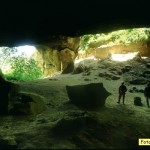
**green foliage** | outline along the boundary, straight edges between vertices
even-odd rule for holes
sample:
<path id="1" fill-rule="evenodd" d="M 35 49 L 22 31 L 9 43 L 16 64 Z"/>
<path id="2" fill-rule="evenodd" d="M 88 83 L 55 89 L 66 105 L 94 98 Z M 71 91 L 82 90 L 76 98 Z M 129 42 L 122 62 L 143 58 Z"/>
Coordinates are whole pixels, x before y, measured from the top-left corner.
<path id="1" fill-rule="evenodd" d="M 14 54 L 18 51 L 17 50 L 14 46 L 14 48 L 4 47 L 2 49 L 1 47 L 0 54 L 0 68 L 1 68 L 7 63 L 11 61 L 11 58 L 13 55 Z"/>
<path id="2" fill-rule="evenodd" d="M 18 56 L 18 49 L 15 47 L 12 48 L 8 47 L 4 47 L 0 48 L 0 67 L 2 70 L 8 67 L 8 64 L 11 65 L 11 73 L 5 74 L 4 75 L 6 79 L 11 80 L 32 80 L 40 78 L 43 74 L 41 70 L 38 66 L 37 62 L 33 59 L 27 59 L 24 54 Z"/>
<path id="3" fill-rule="evenodd" d="M 80 48 L 84 50 L 86 50 L 87 49 L 90 42 L 90 37 L 91 39 L 90 35 L 85 35 L 81 37 L 81 44 Z"/>
<path id="4" fill-rule="evenodd" d="M 22 56 L 17 56 L 19 57 L 13 57 L 11 65 L 11 69 L 14 70 L 9 74 L 5 75 L 8 80 L 32 80 L 40 78 L 42 76 L 42 72 L 40 68 L 38 67 L 37 62 L 33 59 L 29 59 L 29 60 L 26 58 Z"/>
<path id="5" fill-rule="evenodd" d="M 132 43 L 142 42 L 145 41 L 149 40 L 150 36 L 150 29 L 148 28 L 138 28 L 136 29 L 131 29 L 115 31 L 107 34 L 97 34 L 93 35 L 91 34 L 82 36 L 81 39 L 81 44 L 80 49 L 85 50 L 89 49 L 90 48 L 96 48 L 101 46 L 102 45 L 128 45 Z"/>

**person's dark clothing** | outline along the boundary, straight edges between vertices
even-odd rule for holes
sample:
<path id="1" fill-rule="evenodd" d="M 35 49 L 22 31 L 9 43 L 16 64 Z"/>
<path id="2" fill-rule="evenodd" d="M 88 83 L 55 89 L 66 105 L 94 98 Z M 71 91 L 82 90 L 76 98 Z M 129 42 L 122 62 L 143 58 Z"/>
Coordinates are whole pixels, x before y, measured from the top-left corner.
<path id="1" fill-rule="evenodd" d="M 149 104 L 150 92 L 150 83 L 145 87 L 144 92 L 144 94 L 146 98 L 146 100 L 148 107 L 150 107 Z"/>
<path id="2" fill-rule="evenodd" d="M 120 99 L 123 98 L 123 103 L 124 105 L 125 96 L 127 89 L 125 85 L 123 84 L 121 84 L 119 88 L 119 94 L 118 103 L 120 103 Z"/>

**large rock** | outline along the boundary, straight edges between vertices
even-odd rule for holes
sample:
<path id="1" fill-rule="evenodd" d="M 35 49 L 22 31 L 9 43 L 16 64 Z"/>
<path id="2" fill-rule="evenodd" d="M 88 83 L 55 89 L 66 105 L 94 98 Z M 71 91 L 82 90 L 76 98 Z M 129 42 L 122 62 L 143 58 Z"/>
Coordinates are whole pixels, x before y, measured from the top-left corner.
<path id="1" fill-rule="evenodd" d="M 91 56 L 91 55 L 96 57 L 97 58 L 104 59 L 108 57 L 110 53 L 111 54 L 123 54 L 131 52 L 137 52 L 137 51 L 139 52 L 141 56 L 150 56 L 149 43 L 147 42 L 140 42 L 132 43 L 128 45 L 124 45 L 120 44 L 121 45 L 115 45 L 105 46 L 104 42 L 102 47 L 101 39 L 96 45 L 96 43 L 93 39 L 93 42 L 89 44 L 89 50 L 88 48 L 87 53 L 88 55 L 86 56 Z"/>
<path id="2" fill-rule="evenodd" d="M 38 62 L 38 66 L 41 68 L 42 72 L 46 75 L 52 75 L 52 74 L 61 70 L 61 62 L 58 50 L 53 49 L 47 46 L 37 46 L 37 51 L 34 53 L 33 58 Z"/>
<path id="3" fill-rule="evenodd" d="M 106 98 L 112 93 L 110 93 L 103 87 L 103 83 L 91 83 L 89 84 L 82 85 L 68 86 L 67 84 L 66 88 L 68 95 L 69 98 L 72 103 L 80 107 L 92 109 L 95 108 L 99 108 L 105 105 L 105 102 Z"/>
<path id="4" fill-rule="evenodd" d="M 0 114 L 4 114 L 2 115 L 8 114 L 8 107 L 10 99 L 16 95 L 17 95 L 17 94 L 19 90 L 19 85 L 16 84 L 8 81 L 4 79 L 3 75 L 1 73 L 0 78 Z"/>
<path id="5" fill-rule="evenodd" d="M 77 55 L 78 50 L 80 43 L 80 37 L 73 37 L 75 38 L 69 37 L 65 37 L 63 36 L 55 37 L 56 36 L 52 37 L 51 42 L 44 45 L 37 45 L 36 48 L 38 50 L 34 53 L 33 58 L 37 61 L 39 66 L 45 75 L 47 76 L 51 75 L 56 72 L 61 71 L 64 73 L 69 73 L 73 71 L 74 67 L 73 63 Z"/>
<path id="6" fill-rule="evenodd" d="M 19 92 L 18 94 L 10 104 L 9 107 L 9 113 L 15 115 L 35 115 L 40 113 L 44 110 L 45 110 L 46 107 L 44 103 L 44 97 L 41 96 L 33 93 L 23 92 Z"/>
<path id="7" fill-rule="evenodd" d="M 67 48 L 66 48 L 60 51 L 60 57 L 62 65 L 62 70 L 63 72 L 61 73 L 69 73 L 73 72 L 74 68 L 74 63 L 73 63 L 76 57 L 76 56 L 75 52 Z"/>

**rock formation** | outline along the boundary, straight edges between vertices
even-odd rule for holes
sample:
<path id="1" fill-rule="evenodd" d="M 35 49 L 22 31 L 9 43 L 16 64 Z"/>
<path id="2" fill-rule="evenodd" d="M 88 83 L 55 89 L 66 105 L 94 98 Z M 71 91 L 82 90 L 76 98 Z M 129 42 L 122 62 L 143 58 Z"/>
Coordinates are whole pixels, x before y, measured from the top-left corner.
<path id="1" fill-rule="evenodd" d="M 83 85 L 68 86 L 67 84 L 66 88 L 68 95 L 69 98 L 71 102 L 72 103 L 80 107 L 84 108 L 88 108 L 92 109 L 95 108 L 99 108 L 105 105 L 105 102 L 106 98 L 112 93 L 110 93 L 103 87 L 103 83 L 92 83 Z"/>
<path id="2" fill-rule="evenodd" d="M 44 98 L 41 96 L 37 94 L 26 92 L 19 92 L 15 98 L 15 101 L 11 102 L 10 108 L 9 109 L 9 113 L 15 115 L 35 115 L 41 113 L 44 109 L 45 111 L 46 107 L 44 103 Z"/>
<path id="3" fill-rule="evenodd" d="M 80 42 L 80 37 L 75 38 L 60 36 L 59 38 L 53 39 L 53 41 L 45 45 L 36 46 L 37 50 L 37 51 L 33 56 L 35 60 L 37 60 L 39 65 L 42 69 L 44 74 L 48 76 L 49 75 L 53 74 L 55 72 L 61 71 L 64 73 L 68 73 L 73 71 L 73 64 L 72 67 L 71 64 L 72 64 L 77 56 L 79 46 Z M 70 65 L 71 67 L 71 69 L 70 70 Z"/>

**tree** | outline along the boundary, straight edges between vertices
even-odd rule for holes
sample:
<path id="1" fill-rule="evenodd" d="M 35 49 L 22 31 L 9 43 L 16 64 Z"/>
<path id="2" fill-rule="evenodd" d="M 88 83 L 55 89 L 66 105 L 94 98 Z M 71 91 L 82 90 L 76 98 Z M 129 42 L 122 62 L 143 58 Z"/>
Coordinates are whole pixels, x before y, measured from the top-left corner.
<path id="1" fill-rule="evenodd" d="M 18 49 L 17 51 L 17 48 L 13 47 L 14 48 L 4 47 L 2 49 L 1 47 L 0 54 L 0 68 L 2 68 L 6 63 L 10 62 L 12 56 L 16 53 L 17 53 Z"/>
<path id="2" fill-rule="evenodd" d="M 8 77 L 10 80 L 10 78 L 16 80 L 32 80 L 40 78 L 43 74 L 41 70 L 38 66 L 37 62 L 33 59 L 28 59 L 22 56 L 17 56 L 19 57 L 13 57 L 12 60 L 11 67 L 12 71 L 11 75 L 10 73 Z"/>

